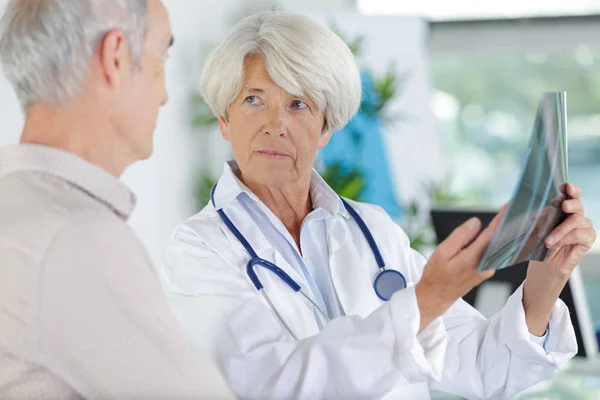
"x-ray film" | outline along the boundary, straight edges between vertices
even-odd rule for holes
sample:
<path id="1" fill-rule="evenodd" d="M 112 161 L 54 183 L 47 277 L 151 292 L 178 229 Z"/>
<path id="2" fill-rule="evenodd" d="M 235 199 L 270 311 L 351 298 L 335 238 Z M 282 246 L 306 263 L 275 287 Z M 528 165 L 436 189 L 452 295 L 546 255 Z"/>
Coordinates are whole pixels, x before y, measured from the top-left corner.
<path id="1" fill-rule="evenodd" d="M 497 230 L 478 267 L 479 271 L 501 269 L 525 261 L 543 261 L 549 252 L 545 245 L 544 241 L 554 228 L 563 221 L 566 216 L 561 207 L 563 201 L 567 198 L 565 184 L 568 178 L 567 153 L 566 104 L 566 93 L 544 93 L 541 97 L 536 116 L 533 132 L 527 152 L 520 181 L 516 187 L 513 196 Z"/>

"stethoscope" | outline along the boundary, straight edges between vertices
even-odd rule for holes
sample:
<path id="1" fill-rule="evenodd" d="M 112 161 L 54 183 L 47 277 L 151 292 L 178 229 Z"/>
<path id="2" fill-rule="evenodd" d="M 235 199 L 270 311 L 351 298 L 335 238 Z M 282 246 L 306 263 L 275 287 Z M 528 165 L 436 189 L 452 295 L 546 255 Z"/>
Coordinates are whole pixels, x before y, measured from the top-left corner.
<path id="1" fill-rule="evenodd" d="M 247 274 L 257 290 L 261 293 L 282 324 L 296 341 L 298 338 L 280 314 L 265 291 L 263 286 L 254 269 L 255 266 L 259 265 L 271 271 L 276 275 L 293 290 L 303 295 L 313 306 L 326 321 L 331 320 L 326 314 L 304 291 L 300 285 L 296 282 L 284 271 L 271 262 L 267 260 L 260 258 L 246 239 L 229 218 L 222 209 L 216 209 L 214 197 L 215 190 L 217 185 L 215 184 L 211 190 L 211 201 L 221 219 L 227 227 L 235 236 L 239 240 L 251 257 L 247 264 L 246 269 Z M 382 301 L 388 301 L 394 293 L 407 287 L 407 282 L 403 274 L 396 270 L 387 268 L 377 245 L 370 231 L 363 220 L 358 214 L 354 208 L 349 205 L 347 201 L 340 197 L 343 205 L 359 226 L 363 234 L 368 242 L 376 260 L 379 270 L 375 277 L 373 285 L 376 294 Z"/>

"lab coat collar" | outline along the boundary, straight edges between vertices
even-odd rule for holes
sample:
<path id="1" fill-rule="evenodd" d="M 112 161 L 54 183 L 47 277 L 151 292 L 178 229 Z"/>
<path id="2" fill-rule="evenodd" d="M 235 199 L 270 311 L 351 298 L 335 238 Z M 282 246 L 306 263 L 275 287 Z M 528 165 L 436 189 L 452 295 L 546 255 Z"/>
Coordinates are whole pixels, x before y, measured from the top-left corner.
<path id="1" fill-rule="evenodd" d="M 237 177 L 241 174 L 239 167 L 235 161 L 227 161 L 224 166 L 224 170 L 218 182 L 214 197 L 215 201 L 215 208 L 218 210 L 226 208 L 236 199 L 242 194 L 246 194 L 249 198 L 255 202 L 262 201 Z M 331 214 L 335 216 L 339 215 L 347 219 L 350 217 L 343 204 L 340 198 L 318 173 L 314 168 L 312 174 L 310 191 L 313 208 L 323 208 Z"/>
<path id="2" fill-rule="evenodd" d="M 255 202 L 261 201 L 259 199 L 238 177 L 240 173 L 239 167 L 235 161 L 229 161 L 224 163 L 224 170 L 218 181 L 214 195 L 215 209 L 220 210 L 226 208 L 243 193 L 245 193 Z"/>
<path id="3" fill-rule="evenodd" d="M 350 217 L 340 197 L 325 181 L 314 168 L 312 172 L 310 192 L 314 210 L 315 209 L 320 208 L 324 209 L 334 216 L 341 216 L 346 219 Z"/>

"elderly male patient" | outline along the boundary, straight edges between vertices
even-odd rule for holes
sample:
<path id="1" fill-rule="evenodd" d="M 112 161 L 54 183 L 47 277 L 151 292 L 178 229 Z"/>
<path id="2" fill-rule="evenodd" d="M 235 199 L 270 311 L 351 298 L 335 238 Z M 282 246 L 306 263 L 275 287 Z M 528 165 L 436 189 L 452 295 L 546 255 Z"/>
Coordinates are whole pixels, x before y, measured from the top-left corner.
<path id="1" fill-rule="evenodd" d="M 4 73 L 14 87 L 27 116 L 20 144 L 0 150 L 0 399 L 60 399 L 83 398 L 110 399 L 147 399 L 230 398 L 230 393 L 213 364 L 198 354 L 169 312 L 158 278 L 144 250 L 125 223 L 134 208 L 134 195 L 117 179 L 129 165 L 152 154 L 152 135 L 159 108 L 166 103 L 164 61 L 173 38 L 167 12 L 160 0 L 11 0 L 2 19 L 0 57 Z"/>

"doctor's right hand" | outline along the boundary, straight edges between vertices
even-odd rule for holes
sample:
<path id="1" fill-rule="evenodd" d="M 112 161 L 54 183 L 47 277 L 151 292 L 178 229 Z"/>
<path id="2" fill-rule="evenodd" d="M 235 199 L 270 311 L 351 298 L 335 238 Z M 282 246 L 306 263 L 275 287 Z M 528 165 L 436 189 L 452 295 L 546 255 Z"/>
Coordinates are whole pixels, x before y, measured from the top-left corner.
<path id="1" fill-rule="evenodd" d="M 478 265 L 493 236 L 506 207 L 505 205 L 482 233 L 477 236 L 481 229 L 481 221 L 476 218 L 472 218 L 454 230 L 437 248 L 425 266 L 421 279 L 415 287 L 417 300 L 421 318 L 419 333 L 430 323 L 441 315 L 457 300 L 466 294 L 473 288 L 494 275 L 495 270 L 482 272 L 477 271 Z"/>

